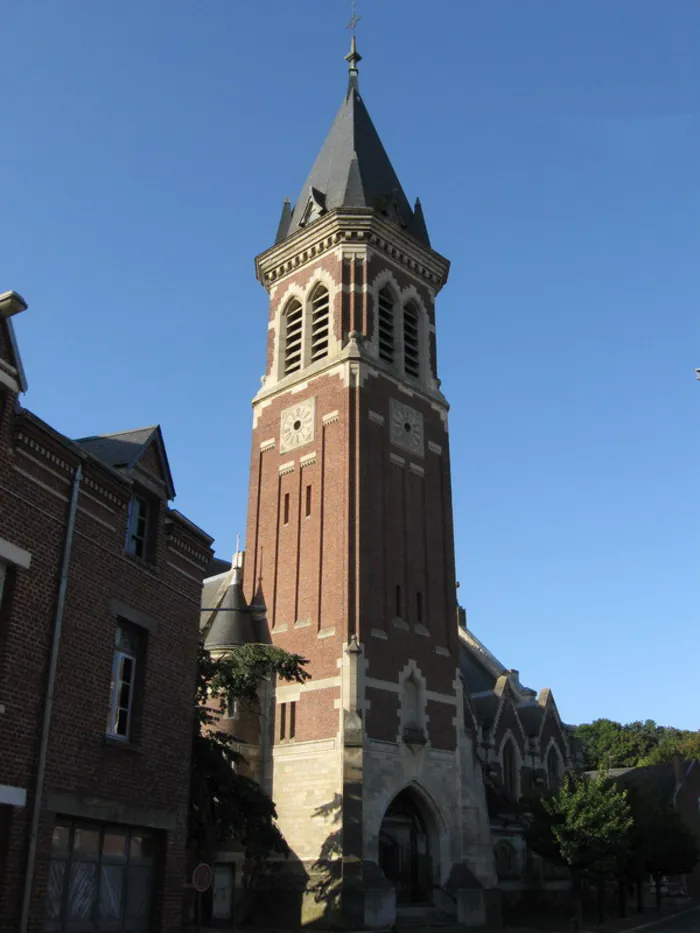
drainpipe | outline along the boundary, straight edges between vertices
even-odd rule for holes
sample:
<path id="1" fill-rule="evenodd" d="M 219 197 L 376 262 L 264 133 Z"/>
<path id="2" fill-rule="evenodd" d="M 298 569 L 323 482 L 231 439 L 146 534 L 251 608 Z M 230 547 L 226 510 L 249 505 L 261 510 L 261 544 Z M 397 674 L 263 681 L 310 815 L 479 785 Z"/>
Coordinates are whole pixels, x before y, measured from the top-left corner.
<path id="1" fill-rule="evenodd" d="M 54 619 L 53 636 L 41 734 L 38 768 L 34 798 L 28 855 L 27 859 L 20 926 L 20 933 L 27 933 L 32 896 L 32 889 L 36 864 L 36 859 L 49 738 L 57 668 L 70 563 L 82 470 L 82 464 L 78 464 L 74 473 L 71 497 L 69 507 L 57 600 Z"/>

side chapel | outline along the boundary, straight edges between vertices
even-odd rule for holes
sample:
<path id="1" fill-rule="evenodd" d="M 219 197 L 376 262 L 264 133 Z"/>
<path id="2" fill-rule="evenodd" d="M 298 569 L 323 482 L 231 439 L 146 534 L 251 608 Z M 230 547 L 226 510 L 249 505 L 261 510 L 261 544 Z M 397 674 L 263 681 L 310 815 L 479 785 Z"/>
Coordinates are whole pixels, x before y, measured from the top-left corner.
<path id="1" fill-rule="evenodd" d="M 218 654 L 250 640 L 267 641 L 308 658 L 309 682 L 272 687 L 262 699 L 259 718 L 231 709 L 222 723 L 241 739 L 251 771 L 273 797 L 292 856 L 270 864 L 259 883 L 258 919 L 270 925 L 339 923 L 351 929 L 393 926 L 404 908 L 422 906 L 474 927 L 497 919 L 504 891 L 516 896 L 542 868 L 526 850 L 517 821 L 518 799 L 554 782 L 576 762 L 571 730 L 562 723 L 550 692 L 524 688 L 516 670 L 508 670 L 473 636 L 457 603 L 447 403 L 438 375 L 435 299 L 447 281 L 449 262 L 432 247 L 420 202 L 410 205 L 367 111 L 358 83 L 359 54 L 353 37 L 347 89 L 334 122 L 294 207 L 286 200 L 274 244 L 256 259 L 257 277 L 269 295 L 266 374 L 254 399 L 246 550 L 205 582 L 201 625 L 206 647 Z M 234 851 L 219 853 L 212 910 L 214 922 L 228 923 L 241 879 L 240 856 Z"/>

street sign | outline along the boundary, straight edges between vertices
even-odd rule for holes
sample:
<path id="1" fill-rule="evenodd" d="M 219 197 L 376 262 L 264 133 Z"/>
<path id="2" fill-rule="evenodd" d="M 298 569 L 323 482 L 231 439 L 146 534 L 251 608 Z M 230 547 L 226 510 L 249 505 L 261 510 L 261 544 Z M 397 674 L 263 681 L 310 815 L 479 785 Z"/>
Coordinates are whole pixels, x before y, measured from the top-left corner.
<path id="1" fill-rule="evenodd" d="M 206 863 L 201 863 L 193 870 L 192 880 L 192 884 L 196 891 L 200 893 L 205 892 L 211 886 L 213 875 L 212 867 Z"/>

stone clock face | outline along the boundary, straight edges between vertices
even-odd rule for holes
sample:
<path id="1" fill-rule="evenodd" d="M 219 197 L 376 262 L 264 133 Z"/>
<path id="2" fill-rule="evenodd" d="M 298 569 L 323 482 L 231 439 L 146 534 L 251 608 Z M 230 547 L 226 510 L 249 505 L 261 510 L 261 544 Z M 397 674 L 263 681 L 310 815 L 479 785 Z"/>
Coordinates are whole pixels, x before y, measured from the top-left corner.
<path id="1" fill-rule="evenodd" d="M 280 431 L 280 452 L 286 452 L 313 441 L 315 434 L 315 399 L 311 398 L 283 410 L 281 414 Z"/>
<path id="2" fill-rule="evenodd" d="M 420 457 L 424 457 L 424 427 L 422 414 L 409 406 L 392 398 L 391 403 L 391 442 L 403 448 Z"/>

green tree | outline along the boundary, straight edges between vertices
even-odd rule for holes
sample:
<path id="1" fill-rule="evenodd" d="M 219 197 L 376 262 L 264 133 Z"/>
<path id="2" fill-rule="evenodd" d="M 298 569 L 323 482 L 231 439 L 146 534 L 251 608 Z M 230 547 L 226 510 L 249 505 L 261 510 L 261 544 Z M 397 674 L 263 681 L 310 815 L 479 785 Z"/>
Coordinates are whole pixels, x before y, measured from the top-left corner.
<path id="1" fill-rule="evenodd" d="M 699 853 L 694 837 L 684 824 L 678 811 L 674 809 L 670 800 L 664 798 L 657 789 L 653 788 L 631 792 L 630 798 L 634 822 L 633 843 L 638 859 L 643 865 L 645 872 L 651 875 L 655 881 L 657 908 L 661 906 L 661 884 L 664 875 L 679 875 L 689 873 L 697 862 Z"/>
<path id="2" fill-rule="evenodd" d="M 632 817 L 626 790 L 617 787 L 602 775 L 595 779 L 590 779 L 582 775 L 568 774 L 555 793 L 543 796 L 532 804 L 532 815 L 525 835 L 532 849 L 544 857 L 569 869 L 572 876 L 576 917 L 580 925 L 582 919 L 581 880 L 584 873 L 592 873 L 599 878 L 614 871 L 621 852 L 627 848 L 632 826 Z"/>
<path id="3" fill-rule="evenodd" d="M 661 740 L 640 763 L 644 765 L 661 764 L 672 760 L 677 754 L 684 759 L 700 759 L 700 732 L 671 729 L 666 729 Z"/>
<path id="4" fill-rule="evenodd" d="M 219 658 L 213 658 L 207 650 L 199 646 L 193 736 L 188 839 L 188 847 L 193 858 L 209 860 L 220 843 L 231 840 L 237 841 L 253 865 L 271 853 L 287 854 L 287 845 L 277 825 L 274 803 L 259 784 L 239 771 L 245 760 L 236 749 L 237 739 L 218 728 L 218 716 L 213 706 L 222 710 L 232 699 L 253 713 L 259 713 L 259 690 L 264 682 L 276 677 L 284 681 L 301 683 L 308 679 L 305 659 L 270 645 L 251 644 L 242 646 Z"/>
<path id="5" fill-rule="evenodd" d="M 658 746 L 666 731 L 652 720 L 634 722 L 624 725 L 608 719 L 598 719 L 592 723 L 579 725 L 575 733 L 583 745 L 585 771 L 636 766 Z"/>

